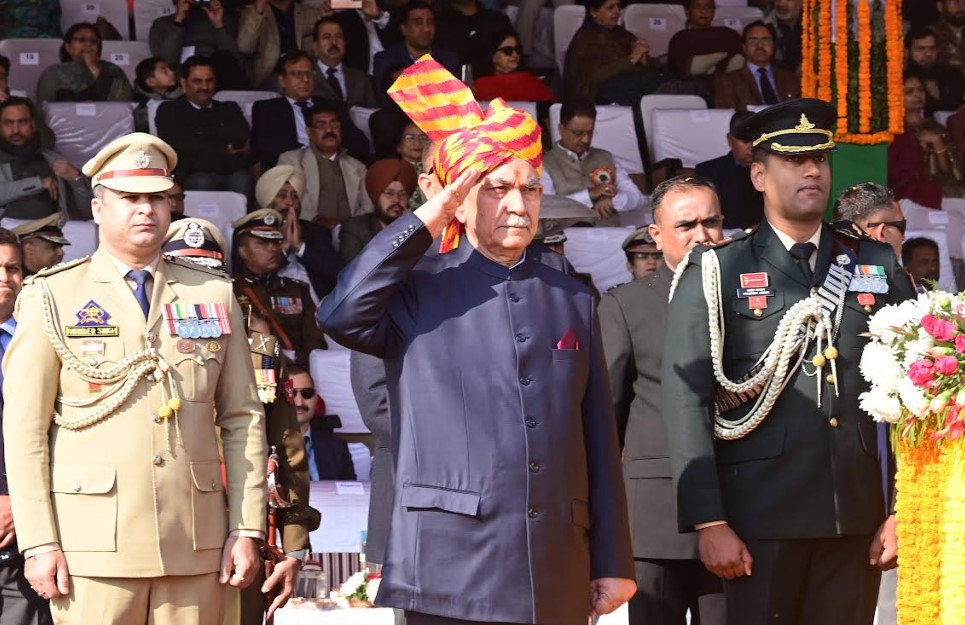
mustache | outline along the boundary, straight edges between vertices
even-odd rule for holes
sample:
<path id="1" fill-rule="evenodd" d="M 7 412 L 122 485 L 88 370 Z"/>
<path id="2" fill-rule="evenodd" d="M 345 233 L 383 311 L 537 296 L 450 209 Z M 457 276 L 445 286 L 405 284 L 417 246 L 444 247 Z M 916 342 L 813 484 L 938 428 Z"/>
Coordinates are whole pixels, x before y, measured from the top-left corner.
<path id="1" fill-rule="evenodd" d="M 530 227 L 532 222 L 528 216 L 522 215 L 510 215 L 504 220 L 503 226 L 507 227 L 526 228 Z"/>
<path id="2" fill-rule="evenodd" d="M 338 138 L 336 134 L 331 132 L 328 132 L 324 134 L 322 138 L 325 139 L 336 139 Z"/>

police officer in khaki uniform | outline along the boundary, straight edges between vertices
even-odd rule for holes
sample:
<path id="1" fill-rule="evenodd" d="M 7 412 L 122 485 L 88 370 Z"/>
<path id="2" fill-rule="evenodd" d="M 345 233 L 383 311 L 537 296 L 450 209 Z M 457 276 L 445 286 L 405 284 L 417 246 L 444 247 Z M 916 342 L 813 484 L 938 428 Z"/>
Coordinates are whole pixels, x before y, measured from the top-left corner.
<path id="1" fill-rule="evenodd" d="M 281 249 L 283 217 L 277 210 L 265 208 L 248 214 L 234 223 L 235 255 L 233 259 L 235 293 L 242 305 L 249 305 L 268 321 L 274 334 L 280 341 L 289 359 L 307 364 L 311 349 L 326 349 L 324 335 L 314 321 L 315 306 L 307 283 L 295 279 L 278 276 L 278 272 L 286 261 Z"/>
<path id="2" fill-rule="evenodd" d="M 23 253 L 23 269 L 25 277 L 32 275 L 43 269 L 53 266 L 61 262 L 64 256 L 64 246 L 70 245 L 70 241 L 65 237 L 62 230 L 63 218 L 59 212 L 36 220 L 24 223 L 12 228 L 12 232 L 18 235 Z"/>
<path id="3" fill-rule="evenodd" d="M 239 594 L 229 593 L 226 609 L 225 625 L 259 625 L 264 621 L 266 609 L 270 618 L 276 608 L 284 606 L 290 597 L 301 565 L 310 553 L 309 535 L 319 524 L 319 514 L 308 506 L 310 480 L 304 441 L 293 404 L 287 398 L 285 381 L 287 377 L 280 354 L 280 346 L 265 320 L 248 309 L 246 317 L 246 325 L 259 398 L 263 403 L 266 416 L 266 431 L 268 442 L 278 456 L 276 481 L 283 488 L 282 495 L 291 507 L 276 509 L 277 524 L 282 538 L 280 546 L 285 558 L 274 565 L 272 574 L 266 581 L 264 573 L 260 571 L 255 582 Z M 226 245 L 223 235 L 213 223 L 198 218 L 188 217 L 171 224 L 162 251 L 167 256 L 173 256 L 223 271 Z"/>
<path id="4" fill-rule="evenodd" d="M 655 274 L 664 264 L 663 254 L 658 248 L 646 225 L 637 229 L 625 238 L 621 245 L 627 259 L 627 268 L 635 280 Z"/>
<path id="5" fill-rule="evenodd" d="M 71 625 L 97 623 L 222 624 L 225 584 L 243 588 L 253 580 L 259 565 L 258 546 L 265 532 L 264 412 L 256 394 L 243 321 L 229 281 L 220 273 L 160 257 L 161 246 L 169 225 L 170 207 L 166 194 L 177 158 L 171 147 L 153 136 L 135 132 L 110 143 L 83 167 L 94 186 L 93 214 L 99 226 L 100 247 L 93 256 L 45 270 L 28 280 L 17 304 L 18 331 L 4 358 L 6 412 L 18 416 L 4 421 L 10 495 L 28 582 L 38 593 L 49 598 L 55 623 Z M 222 476 L 219 448 L 224 452 L 225 480 Z"/>

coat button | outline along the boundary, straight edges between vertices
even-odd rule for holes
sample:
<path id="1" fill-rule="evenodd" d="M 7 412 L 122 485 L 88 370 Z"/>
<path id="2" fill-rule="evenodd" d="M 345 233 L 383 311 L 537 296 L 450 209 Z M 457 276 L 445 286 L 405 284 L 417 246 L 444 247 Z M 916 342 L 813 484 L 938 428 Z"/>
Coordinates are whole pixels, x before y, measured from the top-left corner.
<path id="1" fill-rule="evenodd" d="M 534 462 L 530 462 L 528 466 L 530 471 L 535 473 L 539 471 L 540 470 L 540 466 L 538 463 Z"/>
<path id="2" fill-rule="evenodd" d="M 146 336 L 147 341 L 151 343 L 155 342 L 157 339 L 157 335 L 153 332 L 148 332 Z"/>
<path id="3" fill-rule="evenodd" d="M 93 367 L 96 367 L 98 364 L 98 362 L 96 358 L 91 358 L 88 360 L 88 364 Z"/>
<path id="4" fill-rule="evenodd" d="M 525 420 L 525 424 L 528 428 L 532 429 L 536 427 L 538 425 L 538 421 L 535 419 L 531 417 L 527 417 Z"/>
<path id="5" fill-rule="evenodd" d="M 761 318 L 763 315 L 763 311 L 760 309 L 754 309 L 753 311 L 753 315 L 758 318 Z"/>
<path id="6" fill-rule="evenodd" d="M 82 489 L 82 487 L 80 483 L 75 483 L 72 488 L 73 491 L 76 492 L 80 492 Z"/>
<path id="7" fill-rule="evenodd" d="M 530 507 L 527 512 L 527 514 L 529 518 L 534 519 L 538 517 L 539 513 L 538 509 L 534 507 Z"/>
<path id="8" fill-rule="evenodd" d="M 158 423 L 161 421 L 160 420 L 157 414 L 152 414 L 150 417 L 150 418 L 154 423 Z"/>
<path id="9" fill-rule="evenodd" d="M 163 458 L 159 455 L 155 455 L 152 459 L 152 463 L 156 466 L 160 466 L 163 462 Z"/>
<path id="10" fill-rule="evenodd" d="M 510 302 L 517 303 L 520 301 L 520 297 L 514 293 L 509 295 Z"/>
<path id="11" fill-rule="evenodd" d="M 827 374 L 826 379 L 828 384 L 834 384 L 835 382 L 835 378 L 833 374 Z"/>
<path id="12" fill-rule="evenodd" d="M 528 377 L 524 376 L 519 379 L 519 381 L 522 385 L 527 386 L 531 383 L 532 380 Z"/>
<path id="13" fill-rule="evenodd" d="M 838 428 L 839 427 L 839 423 L 837 419 L 833 417 L 829 420 L 829 426 L 834 429 Z"/>
<path id="14" fill-rule="evenodd" d="M 527 337 L 520 333 L 515 335 L 515 339 L 517 342 L 522 343 L 526 341 Z"/>

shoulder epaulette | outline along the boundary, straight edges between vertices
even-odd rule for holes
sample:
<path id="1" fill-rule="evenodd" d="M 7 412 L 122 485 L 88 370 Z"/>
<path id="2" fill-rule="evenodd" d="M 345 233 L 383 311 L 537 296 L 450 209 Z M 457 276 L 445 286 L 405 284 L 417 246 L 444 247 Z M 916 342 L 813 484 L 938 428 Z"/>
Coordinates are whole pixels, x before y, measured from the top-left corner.
<path id="1" fill-rule="evenodd" d="M 36 278 L 47 277 L 81 265 L 87 262 L 92 258 L 88 255 L 74 260 L 62 263 L 42 269 L 24 280 L 24 285 L 32 283 Z"/>
<path id="2" fill-rule="evenodd" d="M 705 251 L 708 249 L 714 249 L 718 250 L 724 248 L 733 243 L 749 237 L 755 230 L 755 228 L 749 228 L 747 229 L 741 230 L 726 238 L 717 244 L 709 245 L 702 245 L 695 248 L 701 252 Z"/>
<path id="3" fill-rule="evenodd" d="M 846 220 L 840 220 L 830 225 L 836 234 L 856 240 L 863 240 L 861 239 L 874 240 L 858 226 L 854 222 Z"/>
<path id="4" fill-rule="evenodd" d="M 230 276 L 223 270 L 205 266 L 198 263 L 193 262 L 178 257 L 164 256 L 165 261 L 178 266 L 195 270 L 220 277 L 226 279 L 230 279 Z"/>

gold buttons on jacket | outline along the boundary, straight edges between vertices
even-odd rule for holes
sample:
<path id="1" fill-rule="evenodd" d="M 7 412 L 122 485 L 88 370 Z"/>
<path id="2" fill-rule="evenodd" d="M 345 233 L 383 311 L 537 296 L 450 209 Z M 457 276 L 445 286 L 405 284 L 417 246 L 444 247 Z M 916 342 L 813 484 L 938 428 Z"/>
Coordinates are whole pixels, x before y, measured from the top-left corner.
<path id="1" fill-rule="evenodd" d="M 753 315 L 758 318 L 762 317 L 763 313 L 762 309 L 754 309 L 753 311 Z"/>
<path id="2" fill-rule="evenodd" d="M 826 376 L 826 380 L 828 384 L 834 384 L 835 382 L 835 378 L 833 374 L 829 374 Z"/>
<path id="3" fill-rule="evenodd" d="M 73 491 L 79 493 L 82 489 L 82 487 L 80 483 L 75 483 L 72 488 Z"/>
<path id="4" fill-rule="evenodd" d="M 159 455 L 155 455 L 152 459 L 152 463 L 156 466 L 160 466 L 163 462 L 163 458 Z"/>
<path id="5" fill-rule="evenodd" d="M 829 421 L 829 425 L 831 428 L 836 429 L 839 427 L 839 422 L 836 418 L 832 417 Z"/>

